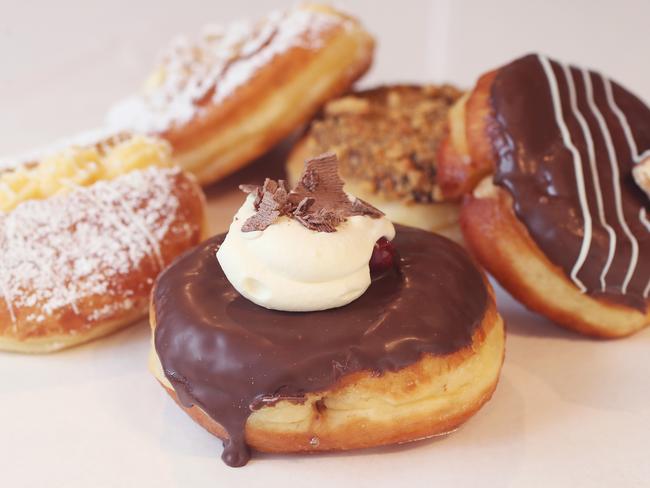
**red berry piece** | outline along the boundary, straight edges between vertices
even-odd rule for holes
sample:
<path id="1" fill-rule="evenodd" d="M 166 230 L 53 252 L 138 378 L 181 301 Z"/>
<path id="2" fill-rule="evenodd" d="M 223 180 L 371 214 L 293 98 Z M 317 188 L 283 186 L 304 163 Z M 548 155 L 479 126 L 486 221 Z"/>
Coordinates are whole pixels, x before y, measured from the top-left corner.
<path id="1" fill-rule="evenodd" d="M 396 261 L 396 250 L 393 244 L 386 238 L 382 237 L 375 243 L 371 257 L 369 262 L 370 270 L 373 273 L 383 272 L 394 266 Z"/>

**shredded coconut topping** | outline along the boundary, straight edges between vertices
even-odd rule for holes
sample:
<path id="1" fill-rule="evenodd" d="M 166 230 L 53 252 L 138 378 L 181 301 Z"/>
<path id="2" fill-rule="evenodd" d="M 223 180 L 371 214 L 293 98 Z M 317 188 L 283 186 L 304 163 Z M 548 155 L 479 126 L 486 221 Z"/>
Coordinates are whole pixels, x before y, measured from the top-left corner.
<path id="1" fill-rule="evenodd" d="M 70 308 L 78 315 L 77 303 L 81 300 L 99 296 L 111 296 L 110 303 L 94 309 L 85 319 L 92 322 L 108 317 L 117 312 L 130 309 L 135 304 L 131 298 L 143 285 L 150 287 L 152 278 L 143 283 L 123 279 L 148 260 L 157 272 L 163 264 L 159 244 L 171 233 L 193 232 L 189 225 L 174 224 L 178 214 L 179 202 L 174 192 L 177 169 L 150 169 L 134 171 L 110 181 L 101 181 L 89 187 L 78 187 L 70 193 L 43 200 L 22 203 L 9 213 L 0 214 L 0 298 L 4 298 L 15 328 L 17 310 L 26 313 L 20 317 L 34 328 L 48 318 Z"/>
<path id="2" fill-rule="evenodd" d="M 296 47 L 315 51 L 322 47 L 322 39 L 325 32 L 336 27 L 347 27 L 350 21 L 335 14 L 306 7 L 300 7 L 283 13 L 273 12 L 260 22 L 238 22 L 225 27 L 210 25 L 205 28 L 200 38 L 193 42 L 184 37 L 178 37 L 161 57 L 159 69 L 150 79 L 143 94 L 128 98 L 117 104 L 109 113 L 108 124 L 117 129 L 127 129 L 148 133 L 161 133 L 177 125 L 183 125 L 202 113 L 207 106 L 218 104 L 230 96 L 276 56 Z"/>

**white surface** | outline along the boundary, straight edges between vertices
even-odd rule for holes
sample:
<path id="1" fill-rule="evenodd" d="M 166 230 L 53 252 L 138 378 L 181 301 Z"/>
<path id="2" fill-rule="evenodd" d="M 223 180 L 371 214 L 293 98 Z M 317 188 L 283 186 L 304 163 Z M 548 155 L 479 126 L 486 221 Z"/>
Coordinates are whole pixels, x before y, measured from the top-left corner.
<path id="1" fill-rule="evenodd" d="M 9 487 L 234 486 L 505 486 L 649 486 L 650 385 L 647 358 L 650 345 L 650 329 L 624 340 L 605 342 L 589 340 L 555 328 L 545 320 L 528 313 L 499 292 L 499 304 L 508 324 L 507 355 L 500 384 L 492 401 L 460 430 L 448 437 L 397 448 L 319 456 L 256 456 L 244 469 L 229 469 L 220 461 L 221 443 L 193 423 L 165 394 L 145 368 L 150 335 L 144 323 L 99 342 L 51 356 L 36 357 L 0 354 L 0 485 Z M 130 92 L 145 76 L 157 49 L 175 32 L 190 32 L 208 19 L 228 20 L 283 4 L 258 0 L 246 2 L 197 1 L 169 2 L 114 0 L 110 2 L 59 1 L 35 3 L 0 0 L 0 154 L 23 151 L 99 124 L 107 104 Z M 647 63 L 649 2 L 538 2 L 539 6 L 517 1 L 465 2 L 378 2 L 366 0 L 344 3 L 360 15 L 380 40 L 375 67 L 364 84 L 400 80 L 450 80 L 467 85 L 483 70 L 533 49 L 605 70 L 650 100 L 650 68 Z M 224 230 L 242 197 L 221 185 L 211 191 L 213 228 Z"/>
<path id="2" fill-rule="evenodd" d="M 592 341 L 558 330 L 541 318 L 532 316 L 501 294 L 498 301 L 508 324 L 507 356 L 500 383 L 492 401 L 462 428 L 450 436 L 401 447 L 341 454 L 306 456 L 272 456 L 256 454 L 246 468 L 230 469 L 220 461 L 221 443 L 197 425 L 179 409 L 145 369 L 150 334 L 145 323 L 93 344 L 56 355 L 40 357 L 0 355 L 2 379 L 0 430 L 0 460 L 3 486 L 132 487 L 269 487 L 306 486 L 310 487 L 457 486 L 648 486 L 650 467 L 648 460 L 648 427 L 650 420 L 650 389 L 647 366 L 650 329 L 624 341 L 606 342 Z"/>

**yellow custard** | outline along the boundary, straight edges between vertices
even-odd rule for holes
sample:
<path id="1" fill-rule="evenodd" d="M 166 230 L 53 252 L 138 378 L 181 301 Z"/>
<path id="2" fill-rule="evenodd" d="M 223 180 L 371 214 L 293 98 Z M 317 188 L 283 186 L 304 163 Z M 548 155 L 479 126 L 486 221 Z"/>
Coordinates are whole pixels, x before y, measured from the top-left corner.
<path id="1" fill-rule="evenodd" d="M 35 199 L 44 199 L 79 186 L 88 186 L 99 180 L 111 179 L 136 169 L 141 169 L 152 166 L 163 167 L 172 166 L 170 145 L 165 141 L 147 136 L 121 134 L 98 142 L 92 145 L 72 146 L 44 157 L 38 161 L 23 164 L 18 167 L 0 173 L 0 211 L 7 212 L 26 200 Z"/>

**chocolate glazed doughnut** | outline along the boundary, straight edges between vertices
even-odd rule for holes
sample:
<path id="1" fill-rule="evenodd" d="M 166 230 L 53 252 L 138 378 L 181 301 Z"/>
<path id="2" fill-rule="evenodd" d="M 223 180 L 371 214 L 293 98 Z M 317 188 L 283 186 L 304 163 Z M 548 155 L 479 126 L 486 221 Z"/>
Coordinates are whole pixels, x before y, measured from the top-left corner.
<path id="1" fill-rule="evenodd" d="M 374 277 L 369 289 L 359 298 L 346 306 L 317 312 L 284 312 L 265 309 L 240 296 L 228 281 L 215 257 L 225 235 L 214 237 L 182 257 L 159 277 L 152 296 L 152 326 L 154 330 L 153 368 L 158 379 L 194 419 L 225 440 L 224 461 L 231 466 L 241 466 L 249 460 L 249 447 L 274 452 L 346 449 L 406 441 L 450 431 L 474 413 L 490 397 L 495 387 L 503 357 L 503 324 L 495 309 L 492 291 L 484 277 L 460 246 L 442 237 L 408 227 L 396 226 L 397 236 L 393 242 L 399 254 L 398 264 Z"/>
<path id="2" fill-rule="evenodd" d="M 650 289 L 650 201 L 633 176 L 633 169 L 650 156 L 650 109 L 639 99 L 619 85 L 599 73 L 566 65 L 539 55 L 529 55 L 483 76 L 455 119 L 450 120 L 462 135 L 451 142 L 457 154 L 446 159 L 448 181 L 449 194 L 469 192 L 481 177 L 487 176 L 465 200 L 461 220 L 470 247 L 482 262 L 510 292 L 531 308 L 542 312 L 563 325 L 589 334 L 611 337 L 629 334 L 650 323 L 648 300 Z"/>

